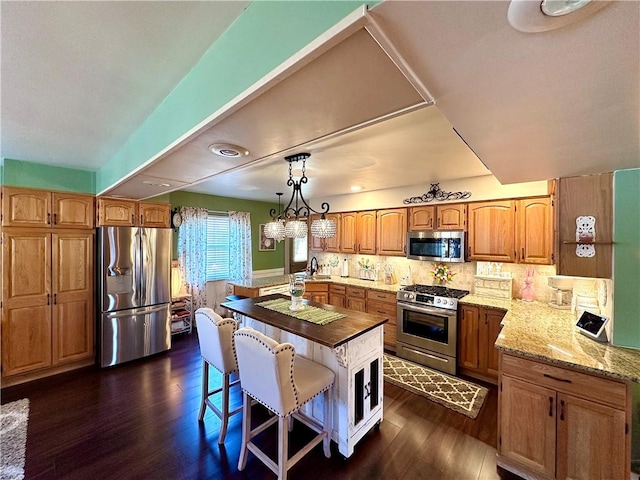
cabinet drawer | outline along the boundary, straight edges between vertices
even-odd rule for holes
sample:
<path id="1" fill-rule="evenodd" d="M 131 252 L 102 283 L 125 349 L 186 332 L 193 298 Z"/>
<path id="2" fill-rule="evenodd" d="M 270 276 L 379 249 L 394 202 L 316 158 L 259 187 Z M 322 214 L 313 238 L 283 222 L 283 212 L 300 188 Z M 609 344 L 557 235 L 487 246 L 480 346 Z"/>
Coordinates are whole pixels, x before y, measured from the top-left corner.
<path id="1" fill-rule="evenodd" d="M 348 297 L 365 299 L 365 289 L 363 288 L 347 286 L 346 291 L 346 293 Z"/>
<path id="2" fill-rule="evenodd" d="M 326 283 L 306 282 L 305 285 L 305 292 L 327 292 L 329 291 L 328 284 Z"/>
<path id="3" fill-rule="evenodd" d="M 385 292 L 377 290 L 373 290 L 369 289 L 371 290 L 367 290 L 367 299 L 372 300 L 377 300 L 383 302 L 393 303 L 395 306 L 396 300 L 396 293 L 392 292 Z"/>
<path id="4" fill-rule="evenodd" d="M 345 285 L 341 285 L 331 284 L 329 287 L 330 294 L 331 293 L 346 295 L 346 287 Z"/>
<path id="5" fill-rule="evenodd" d="M 389 317 L 389 323 L 396 324 L 396 316 L 397 312 L 396 305 L 375 300 L 367 300 L 367 313 L 375 314 L 384 315 Z"/>
<path id="6" fill-rule="evenodd" d="M 560 392 L 571 394 L 615 407 L 626 408 L 626 387 L 624 383 L 550 365 L 510 355 L 502 354 L 502 373 L 528 381 L 535 384 L 551 388 Z"/>

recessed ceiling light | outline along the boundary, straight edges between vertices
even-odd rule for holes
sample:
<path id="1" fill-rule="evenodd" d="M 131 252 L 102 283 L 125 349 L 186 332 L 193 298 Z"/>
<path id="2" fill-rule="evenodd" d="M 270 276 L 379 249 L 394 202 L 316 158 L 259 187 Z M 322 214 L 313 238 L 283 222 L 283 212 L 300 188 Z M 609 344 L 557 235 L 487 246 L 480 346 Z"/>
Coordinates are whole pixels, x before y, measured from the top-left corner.
<path id="1" fill-rule="evenodd" d="M 219 156 L 230 158 L 236 158 L 246 156 L 250 153 L 247 148 L 232 144 L 220 143 L 209 145 L 208 149 L 213 153 Z"/>
<path id="2" fill-rule="evenodd" d="M 362 190 L 363 188 L 362 186 L 354 185 L 355 186 L 351 186 L 350 189 L 353 192 L 357 192 Z"/>
<path id="3" fill-rule="evenodd" d="M 542 12 L 546 15 L 554 17 L 566 15 L 576 11 L 590 3 L 592 0 L 542 0 L 540 7 Z"/>
<path id="4" fill-rule="evenodd" d="M 142 182 L 143 184 L 158 187 L 169 187 L 172 185 L 168 183 L 158 183 L 151 181 L 146 180 Z"/>

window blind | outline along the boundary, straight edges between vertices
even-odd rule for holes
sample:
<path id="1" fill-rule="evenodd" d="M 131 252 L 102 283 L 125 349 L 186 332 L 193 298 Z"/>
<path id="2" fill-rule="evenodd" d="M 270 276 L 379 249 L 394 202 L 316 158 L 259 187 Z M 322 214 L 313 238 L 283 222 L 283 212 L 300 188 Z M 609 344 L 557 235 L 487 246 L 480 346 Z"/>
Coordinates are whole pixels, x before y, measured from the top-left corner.
<path id="1" fill-rule="evenodd" d="M 206 270 L 207 281 L 221 280 L 229 278 L 229 218 L 227 214 L 221 214 L 215 213 L 209 215 L 207 221 Z"/>

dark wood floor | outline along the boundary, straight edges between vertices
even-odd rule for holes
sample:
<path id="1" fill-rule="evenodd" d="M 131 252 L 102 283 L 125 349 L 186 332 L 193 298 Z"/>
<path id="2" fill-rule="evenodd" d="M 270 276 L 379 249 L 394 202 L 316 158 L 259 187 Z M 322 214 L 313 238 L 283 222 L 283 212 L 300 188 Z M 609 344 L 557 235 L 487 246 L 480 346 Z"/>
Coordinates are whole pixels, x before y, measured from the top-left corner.
<path id="1" fill-rule="evenodd" d="M 225 446 L 217 446 L 219 420 L 209 411 L 202 425 L 197 420 L 200 395 L 201 365 L 196 333 L 175 337 L 172 351 L 149 358 L 108 369 L 90 368 L 8 388 L 2 390 L 2 404 L 26 397 L 30 399 L 30 412 L 27 437 L 25 479 L 71 478 L 76 479 L 143 479 L 152 478 L 175 479 L 274 479 L 274 475 L 251 454 L 244 472 L 237 471 L 240 440 L 240 415 L 232 416 Z M 358 445 L 353 456 L 345 460 L 334 447 L 331 459 L 325 459 L 319 445 L 291 470 L 289 477 L 293 479 L 456 479 L 510 479 L 517 478 L 495 467 L 497 391 L 493 386 L 479 416 L 473 420 L 385 382 L 384 419 L 379 429 L 372 430 Z M 310 435 L 301 424 L 297 424 L 291 438 L 293 448 Z M 274 430 L 264 432 L 263 444 L 275 451 Z M 241 395 L 235 394 L 232 400 L 239 405 Z M 261 415 L 260 406 L 255 406 L 257 417 Z"/>

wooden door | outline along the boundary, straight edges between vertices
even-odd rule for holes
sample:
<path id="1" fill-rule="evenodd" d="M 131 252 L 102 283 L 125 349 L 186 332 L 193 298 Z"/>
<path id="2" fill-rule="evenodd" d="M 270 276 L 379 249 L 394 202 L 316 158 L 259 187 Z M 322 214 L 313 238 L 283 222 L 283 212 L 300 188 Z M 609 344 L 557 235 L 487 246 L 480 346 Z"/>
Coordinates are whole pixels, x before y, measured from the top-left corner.
<path id="1" fill-rule="evenodd" d="M 52 251 L 53 327 L 53 363 L 64 363 L 94 357 L 94 305 L 93 301 L 94 285 L 93 265 L 94 251 L 94 234 L 90 232 L 66 232 L 52 235 Z"/>
<path id="2" fill-rule="evenodd" d="M 366 310 L 366 300 L 361 298 L 346 297 L 346 308 L 352 310 L 358 311 L 361 312 L 365 312 Z"/>
<path id="3" fill-rule="evenodd" d="M 51 255 L 51 233 L 35 232 L 28 229 L 2 233 L 3 284 L 2 353 L 3 376 L 9 376 L 43 368 L 51 365 L 52 360 L 51 343 L 51 279 L 50 275 Z"/>
<path id="4" fill-rule="evenodd" d="M 328 304 L 340 307 L 345 307 L 346 303 L 346 295 L 337 293 L 331 292 L 329 294 L 329 299 Z"/>
<path id="5" fill-rule="evenodd" d="M 378 255 L 401 256 L 405 256 L 406 252 L 405 248 L 406 244 L 407 228 L 407 208 L 381 210 L 377 212 L 377 223 L 376 227 L 377 233 L 376 246 Z"/>
<path id="6" fill-rule="evenodd" d="M 558 394 L 557 451 L 557 479 L 567 480 L 600 479 L 619 479 L 628 478 L 628 469 L 626 465 L 628 435 L 625 431 L 626 417 L 624 411 L 568 395 Z"/>
<path id="7" fill-rule="evenodd" d="M 137 202 L 130 200 L 111 198 L 97 198 L 97 226 L 135 226 L 137 223 L 136 217 L 137 207 Z"/>
<path id="8" fill-rule="evenodd" d="M 409 231 L 416 231 L 431 230 L 435 228 L 436 208 L 435 206 L 429 205 L 430 206 L 409 207 L 409 218 L 408 222 L 409 226 Z"/>
<path id="9" fill-rule="evenodd" d="M 340 251 L 343 253 L 357 253 L 357 214 L 354 212 L 341 213 L 340 243 Z"/>
<path id="10" fill-rule="evenodd" d="M 88 195 L 54 192 L 52 197 L 53 213 L 53 219 L 52 223 L 55 227 L 79 229 L 93 229 L 95 217 L 95 197 Z"/>
<path id="11" fill-rule="evenodd" d="M 50 227 L 52 222 L 51 209 L 51 193 L 47 191 L 32 189 L 12 187 L 3 187 L 2 192 L 2 225 L 6 227 L 13 226 L 19 227 L 23 226 L 36 227 Z"/>
<path id="12" fill-rule="evenodd" d="M 324 251 L 334 253 L 340 253 L 340 245 L 341 215 L 337 213 L 330 213 L 325 215 L 326 220 L 333 220 L 336 225 L 336 235 L 333 237 L 324 239 L 325 244 Z"/>
<path id="13" fill-rule="evenodd" d="M 139 224 L 140 226 L 149 227 L 166 228 L 170 228 L 171 204 L 149 203 L 141 202 L 138 204 Z"/>
<path id="14" fill-rule="evenodd" d="M 553 263 L 552 256 L 554 238 L 553 225 L 553 211 L 551 199 L 547 198 L 531 198 L 517 201 L 516 209 L 517 241 L 518 262 L 522 263 L 541 264 L 549 265 Z"/>
<path id="15" fill-rule="evenodd" d="M 611 278 L 612 270 L 612 258 L 613 224 L 612 220 L 613 200 L 613 181 L 611 172 L 604 174 L 565 178 L 560 178 L 557 184 L 558 194 L 558 255 L 557 274 L 571 276 Z M 576 220 L 577 216 L 592 216 L 596 218 L 595 227 L 596 234 L 595 257 L 577 257 L 576 252 Z"/>
<path id="16" fill-rule="evenodd" d="M 486 351 L 486 372 L 488 375 L 497 379 L 499 374 L 499 352 L 495 347 L 495 343 L 501 331 L 502 327 L 501 323 L 506 312 L 497 309 L 487 308 L 484 313 L 487 337 Z"/>
<path id="17" fill-rule="evenodd" d="M 466 230 L 467 204 L 452 204 L 450 205 L 442 205 L 437 207 L 437 224 L 436 228 L 442 230 Z"/>
<path id="18" fill-rule="evenodd" d="M 473 203 L 468 205 L 469 219 L 468 237 L 469 249 L 468 260 L 475 261 L 516 262 L 515 245 L 515 205 L 513 201 L 494 201 L 490 202 Z"/>
<path id="19" fill-rule="evenodd" d="M 458 336 L 458 348 L 459 352 L 458 365 L 462 368 L 477 370 L 481 370 L 481 351 L 485 350 L 481 345 L 481 335 L 480 308 L 476 306 L 466 305 L 460 306 L 460 314 Z"/>
<path id="20" fill-rule="evenodd" d="M 363 211 L 357 213 L 356 222 L 357 253 L 376 255 L 376 211 Z"/>
<path id="21" fill-rule="evenodd" d="M 502 375 L 499 396 L 499 433 L 498 454 L 517 463 L 534 473 L 549 478 L 554 478 L 555 474 L 556 450 L 556 391 L 518 380 L 506 375 Z"/>

